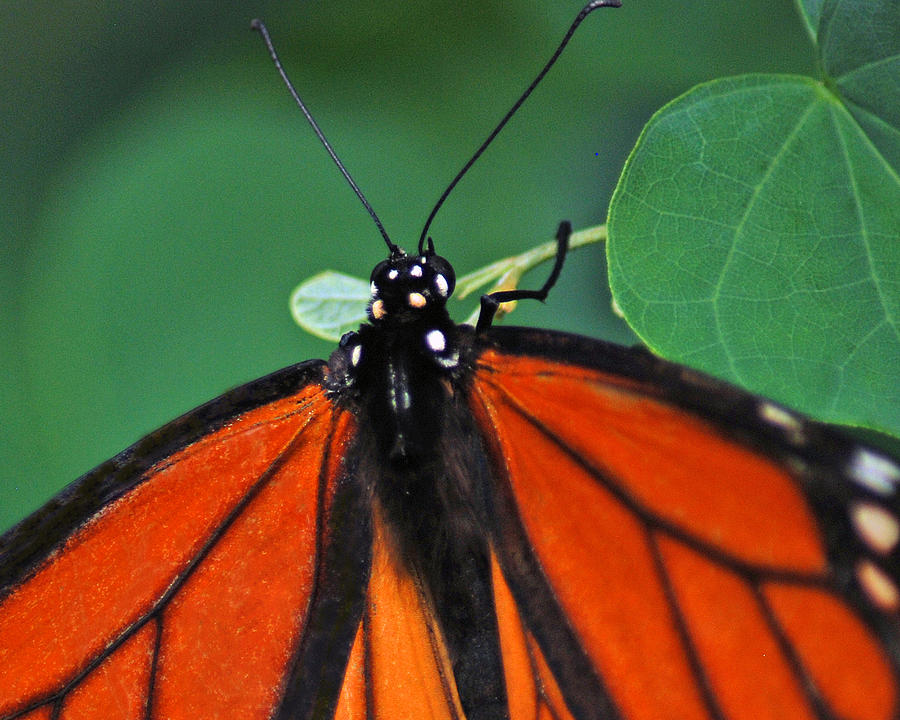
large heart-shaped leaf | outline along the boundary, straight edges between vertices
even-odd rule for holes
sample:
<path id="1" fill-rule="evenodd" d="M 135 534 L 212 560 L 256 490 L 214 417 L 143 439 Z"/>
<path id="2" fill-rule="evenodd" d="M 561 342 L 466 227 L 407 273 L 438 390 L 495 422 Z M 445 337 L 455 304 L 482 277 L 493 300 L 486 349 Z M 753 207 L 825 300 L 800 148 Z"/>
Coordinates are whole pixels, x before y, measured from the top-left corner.
<path id="1" fill-rule="evenodd" d="M 625 168 L 610 207 L 608 250 L 612 291 L 627 320 L 653 350 L 780 400 L 828 421 L 865 426 L 900 434 L 900 2 L 896 0 L 828 0 L 803 5 L 808 23 L 814 28 L 824 80 L 793 76 L 756 75 L 722 79 L 697 87 L 660 110 L 647 125 Z"/>

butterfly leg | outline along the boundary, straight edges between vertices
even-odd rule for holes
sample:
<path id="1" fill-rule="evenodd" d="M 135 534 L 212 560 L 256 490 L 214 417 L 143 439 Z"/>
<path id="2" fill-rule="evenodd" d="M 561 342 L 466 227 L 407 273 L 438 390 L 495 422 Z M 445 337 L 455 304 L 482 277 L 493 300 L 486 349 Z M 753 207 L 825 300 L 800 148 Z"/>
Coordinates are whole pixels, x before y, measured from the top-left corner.
<path id="1" fill-rule="evenodd" d="M 572 232 L 571 222 L 564 221 L 559 224 L 556 236 L 557 242 L 557 252 L 553 269 L 542 287 L 538 290 L 521 290 L 499 291 L 481 296 L 481 306 L 476 328 L 476 332 L 482 332 L 491 326 L 494 317 L 499 306 L 503 303 L 525 299 L 536 299 L 543 302 L 559 277 L 568 248 L 569 238 Z"/>

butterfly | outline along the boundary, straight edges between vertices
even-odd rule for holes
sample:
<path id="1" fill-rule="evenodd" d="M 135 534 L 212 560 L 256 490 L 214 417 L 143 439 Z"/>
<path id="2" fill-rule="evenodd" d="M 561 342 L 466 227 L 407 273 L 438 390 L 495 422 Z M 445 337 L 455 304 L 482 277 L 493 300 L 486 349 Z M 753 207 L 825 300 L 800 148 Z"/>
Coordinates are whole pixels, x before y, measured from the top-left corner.
<path id="1" fill-rule="evenodd" d="M 231 391 L 159 429 L 84 476 L 0 539 L 0 718 L 550 718 L 642 720 L 664 718 L 896 718 L 900 713 L 898 462 L 775 404 L 640 350 L 557 332 L 491 325 L 500 303 L 546 296 L 561 271 L 572 227 L 560 224 L 556 265 L 539 291 L 506 291 L 485 296 L 477 327 L 454 324 L 445 307 L 455 285 L 454 269 L 427 238 L 408 254 L 386 238 L 389 256 L 372 271 L 367 323 L 344 337 L 328 361 L 306 361 Z"/>

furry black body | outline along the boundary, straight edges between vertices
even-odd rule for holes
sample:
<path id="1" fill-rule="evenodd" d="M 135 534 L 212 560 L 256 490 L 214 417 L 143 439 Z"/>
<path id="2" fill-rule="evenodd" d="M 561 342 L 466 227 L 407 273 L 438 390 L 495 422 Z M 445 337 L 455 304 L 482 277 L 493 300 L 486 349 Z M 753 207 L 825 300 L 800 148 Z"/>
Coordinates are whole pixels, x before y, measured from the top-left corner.
<path id="1" fill-rule="evenodd" d="M 453 270 L 445 260 L 431 253 L 421 256 L 393 255 L 373 271 L 369 318 L 373 323 L 345 336 L 330 360 L 330 383 L 339 402 L 350 404 L 360 423 L 375 432 L 361 434 L 348 460 L 365 501 L 377 504 L 408 571 L 412 573 L 435 618 L 449 654 L 460 701 L 468 718 L 490 720 L 508 717 L 486 530 L 490 513 L 488 492 L 490 477 L 481 440 L 465 398 L 474 333 L 471 328 L 455 325 L 444 306 L 453 288 Z"/>

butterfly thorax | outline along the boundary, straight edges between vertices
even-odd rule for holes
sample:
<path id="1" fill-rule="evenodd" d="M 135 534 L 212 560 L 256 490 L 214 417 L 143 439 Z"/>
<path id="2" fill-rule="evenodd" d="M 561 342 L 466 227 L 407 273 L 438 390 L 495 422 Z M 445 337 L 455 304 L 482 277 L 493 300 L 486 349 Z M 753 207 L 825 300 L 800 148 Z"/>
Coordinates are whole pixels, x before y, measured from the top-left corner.
<path id="1" fill-rule="evenodd" d="M 360 399 L 364 406 L 357 408 L 377 430 L 382 458 L 395 465 L 419 461 L 433 451 L 440 432 L 441 412 L 451 391 L 447 381 L 461 372 L 459 331 L 447 312 L 446 301 L 453 292 L 455 281 L 453 269 L 445 259 L 433 253 L 411 255 L 398 251 L 376 266 L 371 275 L 371 296 L 367 311 L 370 323 L 362 326 L 358 332 L 346 334 L 330 360 L 330 384 L 341 395 Z"/>

